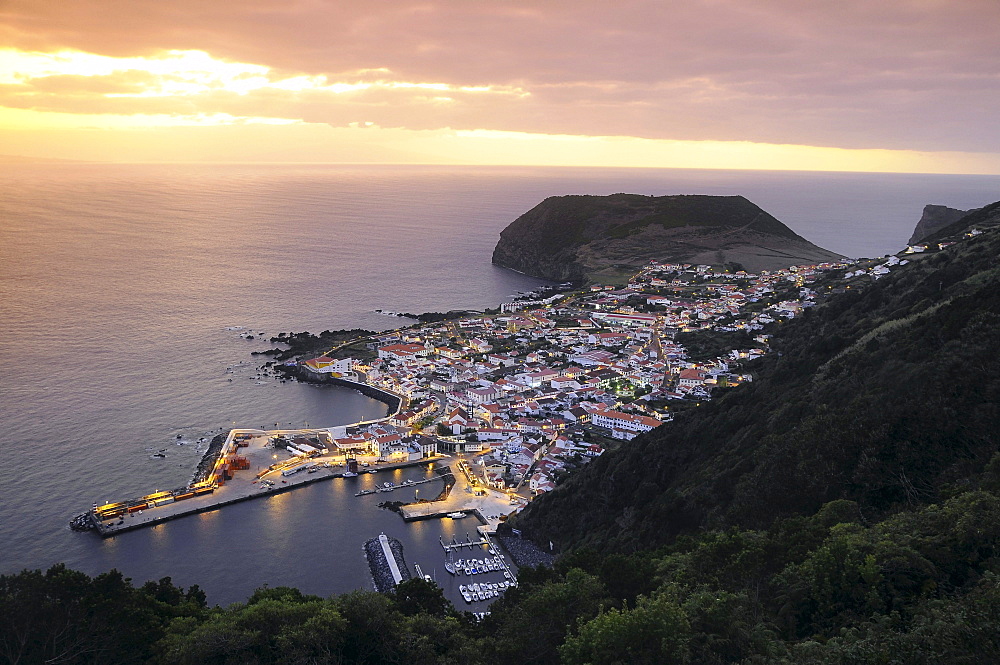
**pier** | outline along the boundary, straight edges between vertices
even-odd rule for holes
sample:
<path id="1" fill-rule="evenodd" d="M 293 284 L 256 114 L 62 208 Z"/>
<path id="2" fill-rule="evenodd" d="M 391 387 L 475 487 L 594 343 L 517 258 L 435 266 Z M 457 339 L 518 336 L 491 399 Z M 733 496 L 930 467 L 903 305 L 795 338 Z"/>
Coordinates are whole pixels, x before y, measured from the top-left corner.
<path id="1" fill-rule="evenodd" d="M 411 481 L 397 485 L 392 485 L 388 487 L 378 487 L 371 489 L 358 491 L 355 495 L 357 497 L 369 495 L 384 492 L 389 492 L 400 489 L 405 489 L 429 482 L 441 481 L 443 478 L 439 476 L 415 481 Z"/>
<path id="2" fill-rule="evenodd" d="M 457 539 L 453 539 L 452 543 L 445 543 L 439 535 L 439 541 L 444 550 L 447 552 L 457 549 L 467 548 L 473 548 L 492 544 L 485 536 L 481 539 L 473 541 L 467 532 L 467 541 L 458 541 Z"/>
<path id="3" fill-rule="evenodd" d="M 346 469 L 339 466 L 346 461 L 340 456 L 332 455 L 277 461 L 277 451 L 265 445 L 273 435 L 315 435 L 325 430 L 291 430 L 233 429 L 226 436 L 212 466 L 198 473 L 197 481 L 184 488 L 167 491 L 157 491 L 142 497 L 95 507 L 72 520 L 76 529 L 92 528 L 103 537 L 111 537 L 121 533 L 158 524 L 189 515 L 213 511 L 230 504 L 259 497 L 283 493 L 308 484 L 343 477 Z M 502 517 L 512 510 L 506 493 L 477 486 L 474 491 L 464 474 L 458 474 L 451 492 L 443 499 L 403 504 L 398 510 L 405 521 L 440 518 L 459 513 L 475 517 L 481 524 L 479 532 L 494 531 Z M 389 470 L 435 463 L 449 457 L 439 455 L 391 463 L 378 463 L 377 470 Z M 356 496 L 413 487 L 440 479 L 444 476 L 433 476 L 411 482 L 358 492 Z"/>
<path id="4" fill-rule="evenodd" d="M 403 577 L 398 564 L 394 555 L 390 548 L 388 537 L 384 534 L 379 535 L 379 543 L 382 549 L 392 575 L 394 583 L 398 585 L 403 579 Z"/>

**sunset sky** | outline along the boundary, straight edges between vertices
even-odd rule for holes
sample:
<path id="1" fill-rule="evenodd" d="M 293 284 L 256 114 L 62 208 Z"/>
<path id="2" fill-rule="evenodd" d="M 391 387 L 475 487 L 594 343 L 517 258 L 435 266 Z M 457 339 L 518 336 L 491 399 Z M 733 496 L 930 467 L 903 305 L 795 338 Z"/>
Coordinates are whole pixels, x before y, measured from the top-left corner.
<path id="1" fill-rule="evenodd" d="M 346 1 L 307 0 L 0 0 L 0 155 L 110 161 L 240 161 L 524 164 L 1000 173 L 1000 0 L 552 0 L 524 2 L 502 0 Z"/>

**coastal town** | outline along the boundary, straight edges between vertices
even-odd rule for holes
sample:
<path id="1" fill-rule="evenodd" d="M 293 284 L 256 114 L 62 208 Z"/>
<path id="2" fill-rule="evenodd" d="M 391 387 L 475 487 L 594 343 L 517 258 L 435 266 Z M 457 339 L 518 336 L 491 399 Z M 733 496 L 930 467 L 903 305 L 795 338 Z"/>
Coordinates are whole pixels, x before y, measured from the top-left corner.
<path id="1" fill-rule="evenodd" d="M 358 390 L 387 403 L 390 414 L 377 420 L 303 430 L 234 429 L 216 438 L 188 486 L 135 499 L 96 505 L 72 524 L 107 536 L 242 500 L 283 491 L 322 479 L 444 461 L 452 478 L 461 479 L 462 494 L 444 491 L 432 501 L 428 496 L 399 507 L 404 519 L 476 514 L 487 533 L 535 497 L 555 489 L 565 477 L 601 454 L 672 419 L 675 412 L 711 401 L 713 392 L 753 380 L 744 364 L 768 352 L 767 325 L 793 318 L 817 303 L 818 292 L 810 287 L 824 273 L 852 268 L 844 277 L 876 279 L 889 269 L 888 264 L 861 265 L 847 261 L 756 273 L 652 261 L 622 285 L 574 288 L 569 283 L 518 295 L 493 312 L 450 317 L 350 339 L 314 358 L 292 360 L 275 368 L 300 380 L 337 383 Z M 361 494 L 396 490 L 384 483 Z"/>
<path id="2" fill-rule="evenodd" d="M 753 380 L 744 364 L 768 352 L 766 325 L 793 318 L 816 304 L 819 294 L 810 287 L 822 274 L 852 265 L 846 261 L 755 273 L 652 262 L 621 286 L 548 289 L 553 294 L 524 293 L 495 312 L 409 326 L 345 344 L 320 356 L 286 365 L 304 379 L 358 382 L 400 397 L 403 406 L 385 422 L 348 428 L 332 428 L 328 446 L 345 451 L 364 452 L 381 461 L 412 459 L 436 453 L 471 455 L 470 472 L 483 487 L 503 491 L 525 501 L 558 487 L 561 479 L 607 450 L 672 419 L 674 412 L 712 400 L 712 392 Z M 686 347 L 684 339 L 700 335 L 741 340 L 745 345 L 710 352 Z M 886 268 L 860 267 L 856 271 L 878 277 Z"/>
<path id="3" fill-rule="evenodd" d="M 676 412 L 710 401 L 714 393 L 754 379 L 746 364 L 769 351 L 765 326 L 799 316 L 823 295 L 811 287 L 822 275 L 835 271 L 844 278 L 826 287 L 836 293 L 860 279 L 876 279 L 904 261 L 892 256 L 886 261 L 845 261 L 756 273 L 653 261 L 620 286 L 594 285 L 579 289 L 567 284 L 518 295 L 492 313 L 450 317 L 348 340 L 314 358 L 290 360 L 277 369 L 301 380 L 335 383 L 357 389 L 388 404 L 390 412 L 384 419 L 302 430 L 234 429 L 216 438 L 189 486 L 132 500 L 98 505 L 74 523 L 108 535 L 249 498 L 284 491 L 317 480 L 444 461 L 465 494 L 445 491 L 431 501 L 427 496 L 399 508 L 405 520 L 475 513 L 488 533 L 532 499 L 556 488 L 565 477 L 605 452 L 672 419 Z M 391 483 L 363 490 L 361 494 L 392 491 Z"/>

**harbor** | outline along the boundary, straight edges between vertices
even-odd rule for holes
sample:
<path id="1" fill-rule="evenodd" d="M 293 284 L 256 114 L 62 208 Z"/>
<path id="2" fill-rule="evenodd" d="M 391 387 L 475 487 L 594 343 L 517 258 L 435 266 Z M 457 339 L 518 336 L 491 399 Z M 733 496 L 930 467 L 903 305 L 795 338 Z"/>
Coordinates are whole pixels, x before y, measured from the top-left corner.
<path id="1" fill-rule="evenodd" d="M 466 473 L 450 473 L 457 463 L 461 467 L 467 457 L 436 454 L 418 459 L 389 462 L 354 450 L 331 455 L 323 446 L 322 430 L 291 430 L 233 429 L 218 439 L 212 460 L 207 455 L 189 486 L 173 490 L 159 490 L 128 501 L 98 504 L 76 519 L 106 538 L 197 514 L 217 511 L 223 507 L 261 497 L 272 497 L 324 482 L 345 483 L 336 493 L 357 502 L 400 490 L 412 490 L 411 503 L 377 504 L 398 513 L 403 524 L 426 520 L 440 521 L 448 536 L 437 535 L 440 559 L 422 554 L 418 575 L 439 584 L 452 603 L 464 603 L 477 614 L 486 613 L 488 604 L 515 583 L 516 571 L 489 538 L 499 524 L 514 507 L 507 493 L 476 484 Z M 382 592 L 413 576 L 402 555 L 402 543 L 389 535 L 384 543 L 378 538 L 369 538 L 363 548 L 374 587 Z M 276 448 L 275 439 L 295 442 L 295 450 Z"/>
<path id="2" fill-rule="evenodd" d="M 273 446 L 274 437 L 286 437 L 298 440 L 307 437 L 320 445 L 322 430 L 286 430 L 232 429 L 226 435 L 213 464 L 204 464 L 190 485 L 174 490 L 160 490 L 129 500 L 97 504 L 74 520 L 74 528 L 94 530 L 104 538 L 187 516 L 216 510 L 233 503 L 279 494 L 318 482 L 349 479 L 396 469 L 450 462 L 454 459 L 438 454 L 413 460 L 383 461 L 370 457 L 323 453 L 318 449 L 310 456 L 287 455 Z M 455 474 L 455 483 L 446 496 L 433 500 L 433 495 L 419 501 L 419 487 L 432 482 L 441 482 L 444 475 L 400 482 L 383 481 L 353 493 L 357 498 L 413 488 L 412 502 L 403 503 L 398 509 L 404 521 L 444 518 L 457 519 L 468 516 L 479 521 L 481 531 L 492 532 L 511 509 L 507 494 L 471 486 L 465 474 Z"/>
<path id="3" fill-rule="evenodd" d="M 274 431 L 233 429 L 227 435 L 215 463 L 201 474 L 202 478 L 185 487 L 173 490 L 158 490 L 146 495 L 126 501 L 98 504 L 75 520 L 83 528 L 91 528 L 104 538 L 191 515 L 212 511 L 237 502 L 284 493 L 313 483 L 354 477 L 359 474 L 350 471 L 350 457 L 329 455 L 303 459 L 298 457 L 278 461 L 278 452 L 267 444 L 276 436 L 314 436 L 318 430 L 279 430 Z M 436 456 L 395 462 L 364 462 L 373 466 L 373 471 L 432 465 L 447 458 Z M 412 484 L 428 482 L 438 478 L 429 478 Z"/>

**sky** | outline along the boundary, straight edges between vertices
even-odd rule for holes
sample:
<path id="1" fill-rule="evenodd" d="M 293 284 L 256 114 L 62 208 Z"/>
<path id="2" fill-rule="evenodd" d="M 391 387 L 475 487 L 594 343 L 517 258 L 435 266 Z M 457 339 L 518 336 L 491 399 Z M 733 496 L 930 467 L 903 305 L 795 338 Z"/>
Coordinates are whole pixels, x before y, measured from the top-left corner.
<path id="1" fill-rule="evenodd" d="M 36 158 L 137 162 L 233 161 L 500 164 L 978 173 L 1000 174 L 1000 0 L 537 0 L 338 0 L 0 0 L 0 155 Z"/>

